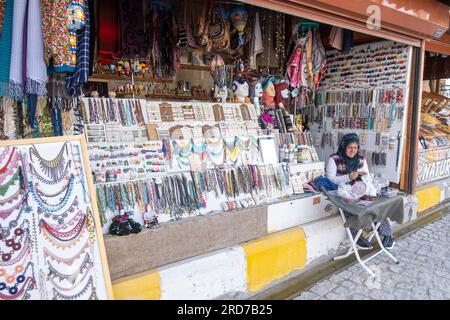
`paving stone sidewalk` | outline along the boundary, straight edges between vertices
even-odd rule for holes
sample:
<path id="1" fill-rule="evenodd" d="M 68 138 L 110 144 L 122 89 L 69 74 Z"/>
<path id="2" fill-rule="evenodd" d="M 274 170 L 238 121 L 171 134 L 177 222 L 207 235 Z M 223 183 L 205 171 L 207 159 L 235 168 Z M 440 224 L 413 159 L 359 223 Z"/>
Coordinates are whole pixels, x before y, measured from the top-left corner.
<path id="1" fill-rule="evenodd" d="M 408 236 L 397 241 L 392 253 L 401 261 L 397 266 L 387 255 L 381 254 L 370 261 L 368 265 L 374 270 L 377 276 L 375 280 L 357 263 L 342 271 L 316 284 L 308 290 L 302 293 L 293 300 L 450 300 L 450 213 L 439 220 L 427 225 Z"/>

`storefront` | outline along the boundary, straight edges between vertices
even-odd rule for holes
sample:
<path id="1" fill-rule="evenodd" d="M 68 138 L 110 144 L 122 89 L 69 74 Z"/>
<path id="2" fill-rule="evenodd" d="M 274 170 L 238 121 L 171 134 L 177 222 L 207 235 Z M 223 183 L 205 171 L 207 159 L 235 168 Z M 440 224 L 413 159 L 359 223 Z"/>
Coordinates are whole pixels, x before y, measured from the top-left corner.
<path id="1" fill-rule="evenodd" d="M 448 135 L 450 132 L 447 122 L 447 118 L 449 114 L 447 83 L 450 76 L 449 70 L 448 47 L 449 38 L 446 33 L 439 41 L 435 40 L 427 43 L 426 49 L 427 49 L 424 68 L 424 81 L 421 106 L 421 124 L 419 138 L 419 158 L 418 165 L 417 184 L 419 189 L 418 196 L 423 199 L 419 210 L 422 211 L 446 201 L 448 198 L 448 182 L 449 175 L 448 166 L 449 148 Z"/>
<path id="2" fill-rule="evenodd" d="M 344 132 L 358 132 L 362 151 L 380 188 L 392 184 L 410 192 L 416 187 L 411 184 L 411 157 L 415 155 L 408 137 L 414 136 L 414 113 L 419 97 L 415 92 L 419 72 L 421 39 L 439 34 L 448 27 L 448 16 L 439 14 L 440 3 L 402 10 L 379 5 L 385 18 L 380 30 L 367 29 L 367 4 L 343 3 L 338 10 L 330 1 L 311 1 L 306 4 L 295 1 L 75 1 L 65 10 L 71 14 L 66 24 L 50 19 L 43 0 L 41 15 L 18 15 L 32 9 L 7 0 L 0 39 L 0 47 L 8 54 L 1 67 L 0 136 L 8 141 L 0 150 L 0 222 L 6 238 L 7 222 L 24 223 L 21 214 L 33 212 L 30 225 L 22 225 L 36 239 L 32 251 L 23 253 L 35 269 L 27 274 L 33 286 L 17 291 L 23 281 L 2 288 L 2 298 L 72 298 L 207 299 L 255 292 L 295 270 L 300 270 L 338 249 L 346 235 L 335 209 L 321 193 L 314 179 L 324 174 L 326 159 L 335 151 Z M 9 254 L 2 244 L 3 265 L 9 275 L 19 262 L 24 242 Z M 21 46 L 20 33 L 31 43 L 31 30 L 23 27 L 34 22 L 42 32 L 42 46 Z M 427 19 L 410 14 L 418 8 L 430 11 Z M 53 35 L 59 29 L 66 35 L 56 47 Z M 19 69 L 30 62 L 35 68 Z"/>

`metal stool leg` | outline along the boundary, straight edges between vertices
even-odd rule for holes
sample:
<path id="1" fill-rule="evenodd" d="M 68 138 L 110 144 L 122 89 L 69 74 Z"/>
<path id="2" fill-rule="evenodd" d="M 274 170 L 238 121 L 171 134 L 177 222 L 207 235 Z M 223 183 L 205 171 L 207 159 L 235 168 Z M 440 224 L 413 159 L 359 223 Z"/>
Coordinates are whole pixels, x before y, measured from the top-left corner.
<path id="1" fill-rule="evenodd" d="M 380 236 L 377 229 L 375 229 L 375 232 L 374 232 L 379 245 L 382 251 L 386 253 L 392 260 L 396 262 L 396 264 L 399 264 L 399 262 L 383 245 Z M 375 227 L 374 223 L 372 223 L 372 227 Z"/>
<path id="2" fill-rule="evenodd" d="M 358 230 L 357 234 L 354 239 L 353 236 L 350 230 L 350 228 L 345 228 L 351 243 L 351 247 L 347 253 L 341 256 L 335 257 L 334 260 L 337 260 L 345 258 L 354 253 L 356 257 L 358 262 L 368 273 L 374 277 L 375 277 L 375 275 L 373 271 L 369 269 L 361 259 L 359 255 L 357 245 L 356 247 L 356 242 L 359 238 L 363 230 L 362 229 Z M 345 225 L 346 219 L 342 209 L 340 207 L 339 209 L 340 213 Z"/>

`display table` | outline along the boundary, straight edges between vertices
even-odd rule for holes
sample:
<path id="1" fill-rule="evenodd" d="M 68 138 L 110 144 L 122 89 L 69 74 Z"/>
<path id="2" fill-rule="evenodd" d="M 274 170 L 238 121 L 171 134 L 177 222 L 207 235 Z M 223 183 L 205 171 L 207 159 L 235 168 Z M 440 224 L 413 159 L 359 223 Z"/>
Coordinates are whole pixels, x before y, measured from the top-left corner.
<path id="1" fill-rule="evenodd" d="M 333 204 L 337 206 L 342 217 L 347 234 L 351 243 L 351 246 L 346 254 L 334 258 L 334 260 L 338 260 L 346 258 L 354 253 L 359 264 L 370 274 L 375 277 L 374 272 L 367 267 L 366 263 L 378 255 L 384 252 L 394 261 L 399 265 L 399 261 L 383 246 L 378 230 L 381 223 L 385 218 L 389 218 L 394 221 L 401 223 L 404 214 L 403 205 L 403 199 L 400 195 L 390 198 L 381 198 L 368 205 L 364 205 L 360 202 L 349 203 L 337 196 L 337 191 L 329 191 L 324 193 Z M 380 247 L 379 251 L 364 260 L 361 259 L 356 244 L 364 229 L 370 227 L 373 232 L 369 239 L 370 242 L 375 236 Z M 353 237 L 350 228 L 357 229 L 357 234 Z M 347 218 L 344 211 L 351 217 Z"/>

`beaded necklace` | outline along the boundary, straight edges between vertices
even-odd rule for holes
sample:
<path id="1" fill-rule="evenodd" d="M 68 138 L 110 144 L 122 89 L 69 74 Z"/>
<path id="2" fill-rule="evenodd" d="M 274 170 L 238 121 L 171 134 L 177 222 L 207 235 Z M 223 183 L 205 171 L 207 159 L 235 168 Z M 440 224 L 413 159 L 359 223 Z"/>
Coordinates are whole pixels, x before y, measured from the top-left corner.
<path id="1" fill-rule="evenodd" d="M 214 165 L 219 165 L 223 164 L 225 152 L 224 154 L 224 148 L 225 148 L 222 140 L 218 139 L 217 142 L 211 142 L 209 139 L 206 149 L 207 152 L 211 161 Z M 212 149 L 211 146 L 218 146 L 218 148 Z"/>
<path id="2" fill-rule="evenodd" d="M 19 221 L 22 214 L 24 212 L 28 213 L 32 211 L 32 208 L 30 207 L 26 204 L 27 205 L 22 206 L 20 211 L 18 215 L 12 220 L 10 220 L 7 227 L 0 226 L 0 236 L 2 236 L 4 238 L 9 237 L 11 229 L 17 227 L 18 225 L 18 221 Z"/>
<path id="3" fill-rule="evenodd" d="M 224 180 L 222 178 L 221 170 L 217 169 L 215 169 L 215 181 L 217 181 L 218 186 L 220 190 L 220 194 L 224 195 L 224 188 L 225 188 L 224 184 Z"/>
<path id="4" fill-rule="evenodd" d="M 14 233 L 12 237 L 8 239 L 7 237 L 0 236 L 0 241 L 4 242 L 5 246 L 12 249 L 8 252 L 4 252 L 0 250 L 1 257 L 3 262 L 7 262 L 11 260 L 13 253 L 18 251 L 22 249 L 24 244 L 29 237 L 29 229 L 25 227 L 29 222 L 28 220 L 24 220 L 20 226 L 20 227 L 15 228 Z"/>
<path id="5" fill-rule="evenodd" d="M 108 102 L 108 108 L 109 118 L 110 122 L 117 122 L 117 119 L 115 109 L 115 103 L 113 99 L 109 99 Z"/>
<path id="6" fill-rule="evenodd" d="M 29 262 L 24 270 L 23 274 L 19 275 L 15 280 L 15 284 L 11 286 L 7 286 L 6 283 L 2 282 L 0 284 L 0 298 L 5 300 L 9 300 L 16 299 L 20 296 L 26 291 L 30 289 L 34 288 L 35 284 L 34 275 L 34 264 L 31 262 Z M 30 268 L 32 271 L 32 277 L 27 277 L 25 276 Z M 10 296 L 4 295 L 3 291 L 7 290 Z M 25 283 L 19 291 L 18 286 L 23 283 Z"/>
<path id="7" fill-rule="evenodd" d="M 64 230 L 75 225 L 82 219 L 83 215 L 83 210 L 79 209 L 72 218 L 71 218 L 66 222 L 65 223 L 64 219 L 59 219 L 57 223 L 58 224 L 52 224 L 47 221 L 43 218 L 42 217 L 40 222 L 41 224 L 45 222 L 50 227 L 55 230 Z"/>
<path id="8" fill-rule="evenodd" d="M 10 179 L 9 181 L 0 186 L 0 196 L 3 197 L 8 191 L 11 186 L 15 185 L 17 181 L 21 178 L 22 174 L 21 175 L 21 170 L 20 167 Z"/>
<path id="9" fill-rule="evenodd" d="M 47 228 L 42 228 L 44 238 L 52 244 L 52 246 L 62 250 L 73 247 L 74 246 L 79 242 L 84 235 L 84 230 L 86 230 L 86 228 L 81 228 L 79 233 L 70 241 L 67 243 L 56 241 L 56 239 L 45 229 Z"/>
<path id="10" fill-rule="evenodd" d="M 20 188 L 18 188 L 16 192 L 12 195 L 9 197 L 5 199 L 0 200 L 0 207 L 2 207 L 9 203 L 12 203 L 19 198 L 22 194 L 22 189 Z"/>
<path id="11" fill-rule="evenodd" d="M 29 237 L 27 237 L 22 245 L 23 249 L 14 259 L 11 259 L 12 253 L 3 253 L 1 254 L 2 258 L 0 261 L 0 266 L 9 266 L 17 264 L 19 261 L 23 261 L 25 257 L 28 257 L 30 253 L 31 249 L 31 243 Z"/>
<path id="12" fill-rule="evenodd" d="M 13 147 L 12 151 L 9 156 L 8 159 L 5 164 L 1 169 L 0 167 L 0 174 L 2 174 L 6 172 L 11 162 L 14 155 L 15 155 L 16 149 L 17 148 Z M 4 153 L 5 151 L 9 151 L 9 148 L 7 148 L 2 155 L 3 155 L 7 155 Z M 2 160 L 1 158 L 0 162 L 3 161 L 3 156 L 2 156 Z"/>
<path id="13" fill-rule="evenodd" d="M 62 273 L 56 270 L 54 266 L 49 262 L 48 261 L 49 271 L 47 278 L 48 280 L 52 280 L 57 279 L 61 282 L 65 280 L 71 284 L 74 285 L 78 276 L 78 275 L 82 274 L 85 269 L 89 270 L 94 264 L 91 258 L 87 252 L 79 268 L 72 274 L 68 275 Z"/>
<path id="14" fill-rule="evenodd" d="M 61 210 L 67 203 L 72 194 L 74 183 L 74 177 L 73 174 L 66 191 L 66 193 L 62 199 L 59 203 L 54 205 L 50 205 L 40 198 L 36 191 L 32 181 L 29 181 L 29 189 L 31 194 L 38 205 L 43 211 L 51 213 L 55 213 Z"/>
<path id="15" fill-rule="evenodd" d="M 64 232 L 59 231 L 55 228 L 54 228 L 42 219 L 40 222 L 41 227 L 45 228 L 47 232 L 53 236 L 57 240 L 65 242 L 70 241 L 77 237 L 82 230 L 87 224 L 87 219 L 86 215 L 83 215 L 78 221 L 74 228 L 68 231 Z"/>
<path id="16" fill-rule="evenodd" d="M 0 156 L 0 163 L 3 162 L 3 161 L 9 153 L 10 151 L 10 147 L 8 146 L 6 147 L 2 147 L 1 150 L 2 150 Z"/>
<path id="17" fill-rule="evenodd" d="M 76 300 L 78 299 L 86 293 L 90 287 L 92 288 L 92 292 L 89 296 L 88 300 L 97 300 L 98 298 L 96 292 L 96 288 L 94 285 L 94 280 L 92 276 L 91 276 L 85 287 L 78 293 L 74 295 L 69 296 L 61 293 L 53 287 L 53 300 Z"/>
<path id="18" fill-rule="evenodd" d="M 27 200 L 27 196 L 28 195 L 24 194 L 21 200 L 18 202 L 13 206 L 5 210 L 0 210 L 0 219 L 1 219 L 5 220 L 6 219 L 16 210 L 20 208 L 22 208 L 23 203 Z"/>
<path id="19" fill-rule="evenodd" d="M 124 115 L 124 111 L 123 109 L 121 100 L 118 100 L 117 102 L 117 106 L 118 120 L 123 127 L 124 125 L 125 119 Z"/>
<path id="20" fill-rule="evenodd" d="M 74 262 L 79 259 L 84 252 L 89 248 L 90 243 L 91 242 L 87 241 L 85 243 L 79 251 L 79 252 L 70 258 L 62 258 L 54 254 L 45 247 L 43 247 L 43 249 L 44 259 L 51 258 L 57 262 L 59 263 L 63 263 L 70 266 L 73 265 Z"/>
<path id="21" fill-rule="evenodd" d="M 47 197 L 52 198 L 60 195 L 69 188 L 70 184 L 74 182 L 71 181 L 76 178 L 75 177 L 72 173 L 69 179 L 68 178 L 67 184 L 62 187 L 61 190 L 57 191 L 56 193 L 50 194 L 46 193 L 38 188 L 36 184 L 35 189 L 35 190 L 38 195 L 42 197 Z"/>
<path id="22" fill-rule="evenodd" d="M 63 173 L 60 177 L 54 180 L 48 180 L 39 174 L 31 163 L 29 164 L 30 168 L 30 172 L 32 173 L 33 177 L 37 178 L 39 181 L 47 185 L 55 185 L 66 179 L 69 172 L 70 167 L 71 169 L 71 164 L 72 160 L 69 160 L 67 163 Z"/>
<path id="23" fill-rule="evenodd" d="M 64 219 L 68 217 L 68 216 L 76 211 L 79 203 L 78 199 L 77 195 L 69 208 L 63 212 L 59 213 L 49 212 L 42 210 L 39 206 L 37 210 L 37 211 L 39 215 L 43 215 L 47 219 L 51 217 L 52 219 L 60 225 L 64 225 L 65 221 Z"/>
<path id="24" fill-rule="evenodd" d="M 66 162 L 64 155 L 64 150 L 68 156 L 68 145 L 66 141 L 58 154 L 54 159 L 50 160 L 44 159 L 39 153 L 35 146 L 33 145 L 30 150 L 30 158 L 32 161 L 32 154 L 39 160 L 40 166 L 43 172 L 49 177 L 53 180 L 56 180 L 61 177 L 61 175 L 64 171 L 64 166 Z"/>
<path id="25" fill-rule="evenodd" d="M 207 205 L 206 202 L 204 195 L 205 190 L 205 186 L 203 183 L 203 175 L 201 172 L 197 172 L 195 173 L 191 173 L 192 177 L 197 188 L 196 189 L 198 198 L 197 196 L 197 198 L 199 201 L 198 208 L 206 208 Z"/>
<path id="26" fill-rule="evenodd" d="M 51 284 L 57 289 L 60 291 L 61 291 L 65 292 L 74 290 L 78 285 L 74 285 L 71 287 L 65 288 L 57 284 L 54 280 L 50 279 Z M 81 279 L 80 278 L 79 283 L 83 283 L 91 274 L 93 269 L 92 267 L 86 272 L 85 272 Z"/>
<path id="27" fill-rule="evenodd" d="M 96 193 L 98 206 L 98 210 L 100 214 L 100 220 L 102 228 L 107 222 L 106 215 L 106 209 L 107 205 L 106 204 L 106 200 L 104 188 L 103 186 L 97 186 L 96 189 Z"/>
<path id="28" fill-rule="evenodd" d="M 231 161 L 234 165 L 237 161 L 240 154 L 240 150 L 238 144 L 237 145 L 238 138 L 236 137 L 232 137 L 232 141 L 226 138 L 224 138 L 225 145 L 226 149 L 226 153 L 227 159 L 231 160 Z M 231 144 L 231 148 L 230 146 Z"/>
<path id="29" fill-rule="evenodd" d="M 194 154 L 198 155 L 201 161 L 202 161 L 205 159 L 206 155 L 206 144 L 207 143 L 203 142 L 199 145 L 195 144 L 195 142 L 193 142 L 193 148 Z"/>

